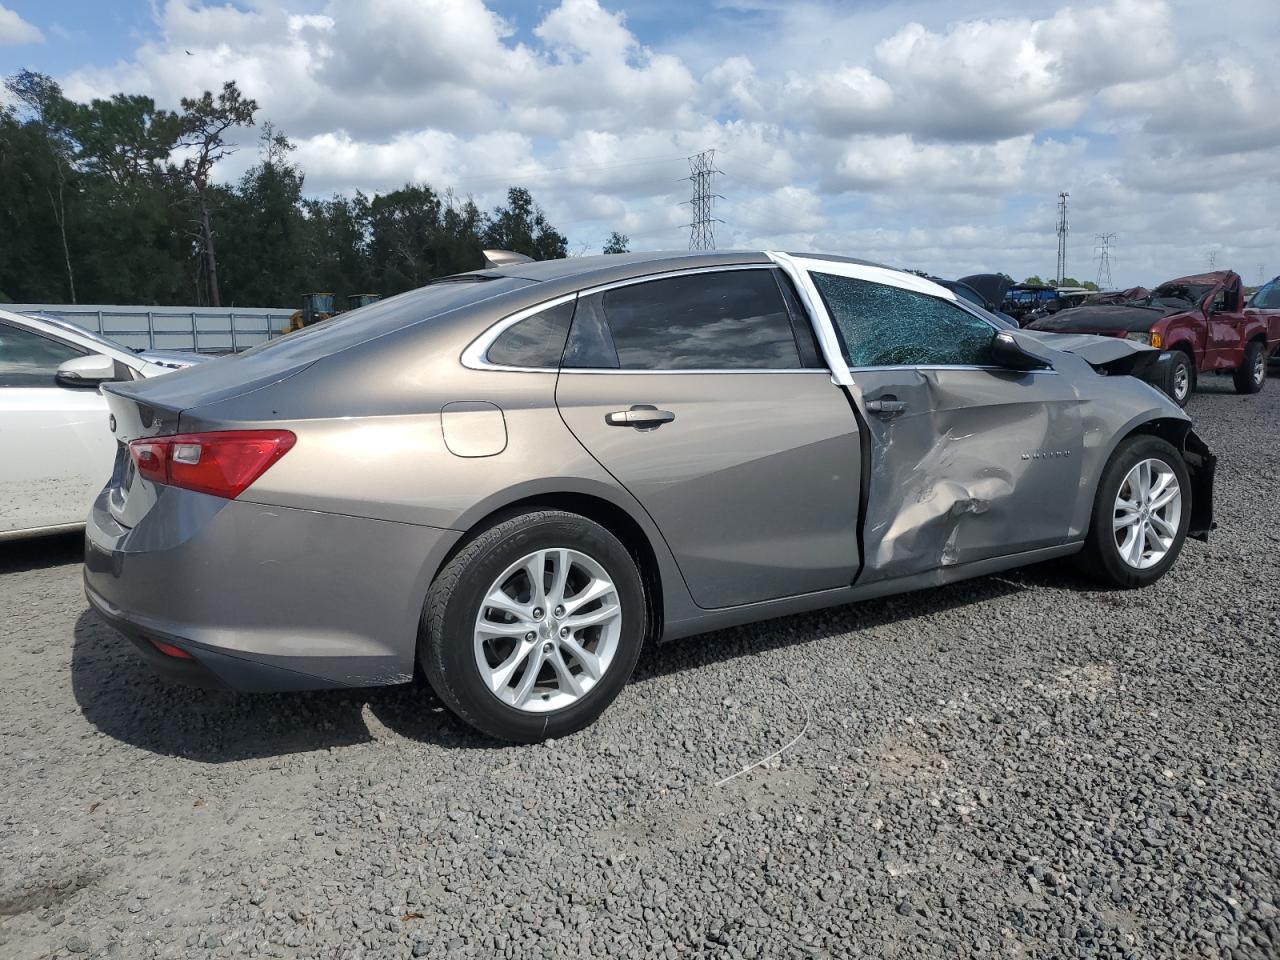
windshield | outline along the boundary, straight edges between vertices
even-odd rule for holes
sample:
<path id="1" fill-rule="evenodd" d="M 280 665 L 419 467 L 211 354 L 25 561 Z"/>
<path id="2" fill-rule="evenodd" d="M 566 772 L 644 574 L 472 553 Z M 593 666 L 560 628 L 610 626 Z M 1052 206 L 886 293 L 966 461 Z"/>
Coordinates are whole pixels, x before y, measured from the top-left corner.
<path id="1" fill-rule="evenodd" d="M 1177 307 L 1187 305 L 1198 306 L 1209 293 L 1214 289 L 1213 285 L 1170 282 L 1157 287 L 1151 296 L 1150 301 L 1152 305 Z"/>
<path id="2" fill-rule="evenodd" d="M 1280 306 L 1280 277 L 1265 284 L 1258 289 L 1249 300 L 1246 306 L 1250 308 L 1265 309 L 1274 309 Z"/>
<path id="3" fill-rule="evenodd" d="M 42 321 L 79 337 L 110 348 L 120 352 L 139 352 L 84 327 L 64 319 L 43 314 L 35 314 L 34 316 Z"/>

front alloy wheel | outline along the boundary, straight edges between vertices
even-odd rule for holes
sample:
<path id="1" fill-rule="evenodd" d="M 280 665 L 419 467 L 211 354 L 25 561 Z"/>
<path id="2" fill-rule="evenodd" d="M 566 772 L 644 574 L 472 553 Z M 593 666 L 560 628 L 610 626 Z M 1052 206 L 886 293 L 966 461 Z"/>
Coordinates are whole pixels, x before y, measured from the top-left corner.
<path id="1" fill-rule="evenodd" d="M 1172 468 L 1161 459 L 1146 459 L 1132 467 L 1122 483 L 1115 502 L 1113 525 L 1117 549 L 1125 562 L 1136 569 L 1145 569 L 1160 563 L 1168 554 L 1177 536 L 1180 524 L 1182 503 L 1181 486 Z"/>
<path id="2" fill-rule="evenodd" d="M 1190 515 L 1191 488 L 1188 471 L 1181 452 L 1164 438 L 1147 434 L 1136 434 L 1121 440 L 1099 477 L 1090 526 L 1083 550 L 1076 557 L 1077 566 L 1088 575 L 1112 586 L 1130 588 L 1148 585 L 1161 577 L 1173 565 L 1185 541 Z"/>
<path id="3" fill-rule="evenodd" d="M 1184 352 L 1180 350 L 1174 350 L 1168 374 L 1166 393 L 1181 407 L 1185 407 L 1195 386 L 1195 374 L 1191 358 Z"/>

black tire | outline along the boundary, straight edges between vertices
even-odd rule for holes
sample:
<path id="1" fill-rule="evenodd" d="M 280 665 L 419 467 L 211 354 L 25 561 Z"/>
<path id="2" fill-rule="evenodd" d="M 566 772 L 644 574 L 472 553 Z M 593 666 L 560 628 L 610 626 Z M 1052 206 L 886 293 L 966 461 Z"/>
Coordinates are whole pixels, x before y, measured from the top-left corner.
<path id="1" fill-rule="evenodd" d="M 618 695 L 633 671 L 643 643 L 647 616 L 643 588 L 637 564 L 624 545 L 604 527 L 580 515 L 556 510 L 541 510 L 507 518 L 476 536 L 443 567 L 429 590 L 418 642 L 418 656 L 430 685 L 449 709 L 463 721 L 494 738 L 519 743 L 534 743 L 567 735 L 591 724 Z M 498 699 L 482 678 L 473 646 L 474 627 L 486 591 L 507 567 L 534 551 L 560 547 L 582 552 L 604 568 L 617 592 L 622 624 L 614 659 L 597 682 L 570 705 L 550 712 L 526 712 Z"/>
<path id="2" fill-rule="evenodd" d="M 1257 340 L 1247 343 L 1242 362 L 1233 375 L 1236 392 L 1240 394 L 1253 394 L 1259 392 L 1265 384 L 1267 373 L 1267 360 L 1263 343 Z"/>
<path id="3" fill-rule="evenodd" d="M 1169 363 L 1164 390 L 1180 407 L 1185 407 L 1196 386 L 1196 372 L 1193 358 L 1182 349 L 1174 349 Z"/>
<path id="4" fill-rule="evenodd" d="M 1147 586 L 1162 577 L 1176 561 L 1185 541 L 1191 514 L 1191 489 L 1188 470 L 1180 452 L 1165 439 L 1149 435 L 1134 435 L 1122 441 L 1103 470 L 1095 497 L 1090 527 L 1084 549 L 1075 558 L 1077 568 L 1090 577 L 1108 585 L 1128 589 Z M 1181 510 L 1176 534 L 1166 555 L 1158 563 L 1146 568 L 1131 566 L 1121 555 L 1114 528 L 1116 500 L 1127 475 L 1134 466 L 1147 459 L 1161 460 L 1172 468 L 1182 492 Z"/>

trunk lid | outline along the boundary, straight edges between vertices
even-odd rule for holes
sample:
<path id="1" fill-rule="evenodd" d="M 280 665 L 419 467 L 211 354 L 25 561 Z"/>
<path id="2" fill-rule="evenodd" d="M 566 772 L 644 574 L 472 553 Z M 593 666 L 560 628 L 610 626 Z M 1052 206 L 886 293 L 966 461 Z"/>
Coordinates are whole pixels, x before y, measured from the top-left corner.
<path id="1" fill-rule="evenodd" d="M 161 493 L 161 487 L 139 475 L 127 448 L 130 441 L 143 438 L 170 435 L 179 432 L 179 418 L 184 411 L 196 406 L 233 398 L 268 386 L 300 373 L 315 361 L 314 357 L 300 358 L 286 351 L 225 357 L 185 368 L 162 377 L 103 385 L 102 390 L 110 412 L 109 425 L 117 441 L 116 460 L 107 489 L 109 510 L 113 518 L 124 527 L 135 527 L 154 506 Z"/>

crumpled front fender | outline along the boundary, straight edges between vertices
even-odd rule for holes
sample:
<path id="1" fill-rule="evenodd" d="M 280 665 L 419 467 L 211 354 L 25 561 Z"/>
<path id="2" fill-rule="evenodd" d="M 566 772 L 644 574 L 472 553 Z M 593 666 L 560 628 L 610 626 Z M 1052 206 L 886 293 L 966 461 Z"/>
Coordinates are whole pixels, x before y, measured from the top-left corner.
<path id="1" fill-rule="evenodd" d="M 1183 442 L 1183 455 L 1189 474 L 1191 486 L 1191 506 L 1188 536 L 1207 542 L 1209 533 L 1216 525 L 1213 518 L 1213 501 L 1214 481 L 1217 459 L 1194 430 L 1188 429 Z"/>

